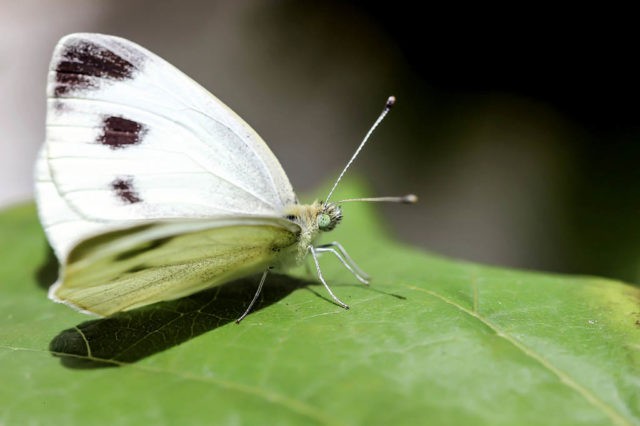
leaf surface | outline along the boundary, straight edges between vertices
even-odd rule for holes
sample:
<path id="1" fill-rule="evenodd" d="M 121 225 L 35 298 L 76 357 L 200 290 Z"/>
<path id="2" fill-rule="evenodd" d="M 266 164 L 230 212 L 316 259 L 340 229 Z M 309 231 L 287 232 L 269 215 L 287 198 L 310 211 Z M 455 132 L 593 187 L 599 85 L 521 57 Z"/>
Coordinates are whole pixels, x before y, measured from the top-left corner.
<path id="1" fill-rule="evenodd" d="M 340 241 L 359 264 L 374 278 L 370 287 L 359 284 L 336 260 L 325 254 L 320 263 L 335 293 L 352 307 L 348 312 L 330 302 L 324 290 L 302 267 L 291 276 L 269 275 L 259 307 L 239 325 L 233 323 L 251 299 L 259 277 L 233 282 L 177 301 L 160 304 L 105 319 L 92 318 L 47 300 L 46 289 L 58 273 L 32 205 L 17 206 L 0 213 L 0 411 L 0 424 L 256 424 L 295 424 L 570 425 L 640 425 L 640 288 L 605 279 L 510 270 L 447 259 L 403 246 L 390 238 L 371 209 L 355 203 L 344 206 L 345 221 L 327 237 Z M 345 189 L 352 196 L 358 189 Z"/>

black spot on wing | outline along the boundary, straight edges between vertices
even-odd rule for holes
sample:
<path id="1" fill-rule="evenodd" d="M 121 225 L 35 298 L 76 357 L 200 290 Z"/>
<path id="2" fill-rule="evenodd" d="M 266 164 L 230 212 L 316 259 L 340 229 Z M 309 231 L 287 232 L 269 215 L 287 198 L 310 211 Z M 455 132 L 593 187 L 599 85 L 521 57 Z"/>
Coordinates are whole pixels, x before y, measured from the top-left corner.
<path id="1" fill-rule="evenodd" d="M 63 103 L 60 99 L 56 99 L 53 103 L 53 111 L 60 114 L 63 113 L 71 111 L 71 107 L 67 103 Z"/>
<path id="2" fill-rule="evenodd" d="M 147 127 L 138 122 L 121 117 L 113 116 L 109 116 L 104 119 L 102 125 L 102 132 L 96 141 L 113 149 L 118 149 L 125 148 L 129 146 L 139 144 L 142 140 L 147 131 Z"/>
<path id="3" fill-rule="evenodd" d="M 133 177 L 118 177 L 111 182 L 111 188 L 114 192 L 117 197 L 122 201 L 128 204 L 133 204 L 143 201 L 140 197 L 133 184 Z"/>
<path id="4" fill-rule="evenodd" d="M 124 80 L 132 77 L 137 65 L 110 50 L 105 47 L 88 40 L 77 40 L 64 46 L 60 56 L 59 62 L 55 65 L 56 79 L 57 84 L 54 90 L 55 96 L 61 96 L 75 90 L 97 89 L 96 78 L 111 80 Z"/>

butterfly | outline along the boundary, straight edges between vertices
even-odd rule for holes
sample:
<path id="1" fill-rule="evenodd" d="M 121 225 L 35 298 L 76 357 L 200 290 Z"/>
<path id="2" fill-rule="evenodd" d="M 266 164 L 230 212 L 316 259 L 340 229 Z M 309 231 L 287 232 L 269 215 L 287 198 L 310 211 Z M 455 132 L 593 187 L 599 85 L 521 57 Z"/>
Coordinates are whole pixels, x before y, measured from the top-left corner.
<path id="1" fill-rule="evenodd" d="M 55 48 L 48 73 L 46 137 L 35 166 L 35 192 L 40 220 L 60 265 L 58 280 L 50 287 L 49 298 L 86 313 L 104 316 L 178 298 L 246 276 L 262 273 L 255 296 L 238 322 L 248 314 L 258 298 L 270 269 L 300 264 L 310 255 L 319 279 L 337 305 L 348 308 L 330 289 L 321 272 L 318 254 L 333 253 L 358 280 L 366 284 L 370 280 L 338 242 L 319 246 L 313 245 L 319 233 L 333 230 L 342 219 L 341 202 L 329 202 L 336 186 L 369 137 L 394 102 L 393 96 L 324 200 L 300 205 L 282 166 L 257 133 L 223 103 L 169 63 L 135 43 L 115 36 L 80 32 L 63 37 Z M 415 202 L 415 195 L 361 200 Z"/>

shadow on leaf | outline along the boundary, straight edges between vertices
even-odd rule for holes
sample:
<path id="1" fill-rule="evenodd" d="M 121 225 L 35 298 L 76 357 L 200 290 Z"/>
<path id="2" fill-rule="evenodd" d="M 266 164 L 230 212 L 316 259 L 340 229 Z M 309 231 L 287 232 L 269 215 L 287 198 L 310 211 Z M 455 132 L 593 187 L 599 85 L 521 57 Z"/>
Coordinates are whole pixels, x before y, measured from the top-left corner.
<path id="1" fill-rule="evenodd" d="M 60 357 L 64 366 L 75 369 L 88 369 L 120 366 L 137 361 L 180 344 L 199 335 L 235 321 L 243 313 L 254 293 L 258 282 L 255 277 L 235 281 L 174 301 L 164 302 L 131 311 L 119 313 L 106 318 L 84 322 L 72 328 L 63 331 L 50 341 L 49 349 L 53 355 Z M 256 312 L 281 300 L 295 290 L 306 286 L 307 282 L 284 275 L 272 274 L 252 312 Z"/>
<path id="2" fill-rule="evenodd" d="M 42 241 L 46 251 L 44 262 L 39 267 L 36 272 L 36 281 L 41 288 L 48 289 L 56 280 L 58 275 L 59 263 L 52 249 L 46 241 L 47 240 Z"/>

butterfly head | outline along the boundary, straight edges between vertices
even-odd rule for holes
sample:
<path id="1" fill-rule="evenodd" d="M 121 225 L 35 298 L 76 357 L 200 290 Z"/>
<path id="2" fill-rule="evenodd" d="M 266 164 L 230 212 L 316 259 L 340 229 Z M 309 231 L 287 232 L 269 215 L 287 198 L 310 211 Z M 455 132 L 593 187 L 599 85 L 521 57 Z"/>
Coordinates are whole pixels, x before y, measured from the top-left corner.
<path id="1" fill-rule="evenodd" d="M 326 203 L 322 202 L 321 205 L 322 208 L 317 216 L 317 223 L 319 231 L 329 231 L 333 230 L 342 219 L 342 213 L 341 209 L 337 204 L 333 203 Z"/>

